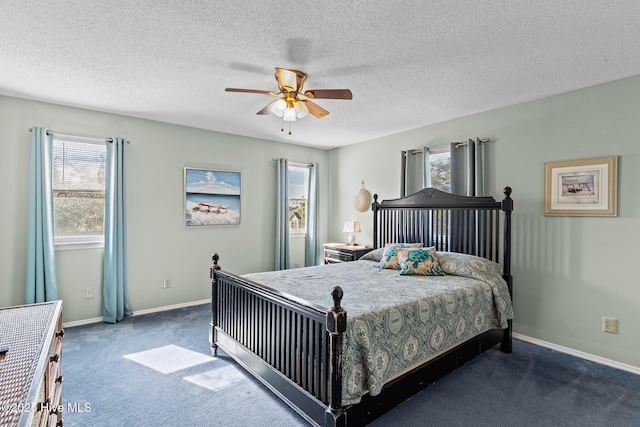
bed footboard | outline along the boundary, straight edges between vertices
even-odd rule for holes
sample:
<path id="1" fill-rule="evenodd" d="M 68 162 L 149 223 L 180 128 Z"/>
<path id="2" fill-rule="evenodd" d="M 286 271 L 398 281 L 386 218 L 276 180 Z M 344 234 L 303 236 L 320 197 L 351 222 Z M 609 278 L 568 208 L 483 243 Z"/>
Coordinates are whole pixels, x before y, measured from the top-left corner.
<path id="1" fill-rule="evenodd" d="M 216 356 L 218 347 L 234 359 L 312 424 L 324 426 L 344 425 L 344 411 L 341 404 L 342 382 L 342 335 L 346 329 L 347 312 L 341 308 L 342 290 L 337 286 L 332 293 L 334 304 L 332 309 L 326 310 L 221 270 L 218 264 L 218 255 L 214 254 L 210 274 L 212 282 L 212 313 L 210 327 L 210 340 L 212 355 Z"/>

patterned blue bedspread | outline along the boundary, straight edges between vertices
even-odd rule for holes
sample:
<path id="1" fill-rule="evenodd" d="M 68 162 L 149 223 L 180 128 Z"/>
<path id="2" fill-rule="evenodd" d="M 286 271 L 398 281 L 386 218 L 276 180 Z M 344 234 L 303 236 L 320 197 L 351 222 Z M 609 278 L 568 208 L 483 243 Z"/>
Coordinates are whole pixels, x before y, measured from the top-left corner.
<path id="1" fill-rule="evenodd" d="M 332 304 L 331 292 L 334 286 L 340 286 L 344 292 L 342 307 L 348 312 L 347 329 L 343 342 L 343 405 L 358 403 L 367 390 L 371 395 L 378 395 L 385 383 L 426 360 L 474 336 L 493 328 L 505 328 L 513 315 L 510 297 L 499 265 L 483 258 L 456 253 L 438 252 L 437 257 L 445 276 L 401 276 L 398 270 L 378 269 L 377 262 L 363 260 L 359 261 L 279 271 L 248 274 L 243 277 L 298 297 L 320 306 L 330 308 Z"/>

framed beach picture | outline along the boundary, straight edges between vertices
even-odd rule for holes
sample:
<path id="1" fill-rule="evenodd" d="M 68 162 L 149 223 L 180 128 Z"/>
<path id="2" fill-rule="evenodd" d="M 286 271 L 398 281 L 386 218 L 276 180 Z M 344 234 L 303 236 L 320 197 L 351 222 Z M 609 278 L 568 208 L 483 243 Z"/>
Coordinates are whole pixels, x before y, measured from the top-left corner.
<path id="1" fill-rule="evenodd" d="M 545 191 L 544 198 L 544 215 L 554 216 L 617 216 L 617 156 L 604 157 L 567 161 L 551 162 L 545 163 L 544 182 Z"/>
<path id="2" fill-rule="evenodd" d="M 185 226 L 240 225 L 241 177 L 241 172 L 236 172 L 184 167 L 184 194 Z"/>

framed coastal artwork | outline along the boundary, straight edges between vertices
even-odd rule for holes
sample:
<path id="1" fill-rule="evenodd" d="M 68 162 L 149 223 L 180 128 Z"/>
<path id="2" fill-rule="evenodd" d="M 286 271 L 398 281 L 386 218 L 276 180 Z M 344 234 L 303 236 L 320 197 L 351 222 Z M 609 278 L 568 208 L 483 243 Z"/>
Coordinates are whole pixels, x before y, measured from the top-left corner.
<path id="1" fill-rule="evenodd" d="M 576 160 L 552 162 L 545 163 L 544 180 L 544 215 L 553 216 L 617 216 L 617 156 L 602 157 Z"/>
<path id="2" fill-rule="evenodd" d="M 240 225 L 241 179 L 241 173 L 237 172 L 185 167 L 184 172 L 184 219 L 186 227 L 197 226 L 228 225 Z"/>

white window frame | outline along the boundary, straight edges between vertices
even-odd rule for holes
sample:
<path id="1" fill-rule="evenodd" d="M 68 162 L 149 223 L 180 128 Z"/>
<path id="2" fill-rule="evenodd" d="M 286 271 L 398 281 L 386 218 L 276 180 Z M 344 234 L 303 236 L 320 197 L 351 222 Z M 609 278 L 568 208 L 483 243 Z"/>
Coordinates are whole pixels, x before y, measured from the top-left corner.
<path id="1" fill-rule="evenodd" d="M 102 235 L 82 236 L 56 236 L 54 231 L 54 246 L 55 250 L 69 250 L 92 249 L 97 249 L 104 248 L 104 226 Z M 53 140 L 53 144 L 57 141 L 65 141 L 77 143 L 88 144 L 105 145 L 107 141 L 98 141 L 91 138 L 74 137 L 66 135 L 63 137 L 57 137 L 54 135 Z M 56 190 L 52 187 L 52 196 Z"/>
<path id="2" fill-rule="evenodd" d="M 430 155 L 430 161 L 442 159 L 440 158 L 450 158 L 450 152 L 449 150 L 443 151 L 445 150 L 442 151 L 438 150 L 440 151 L 434 153 L 430 152 L 429 157 Z"/>
<path id="3" fill-rule="evenodd" d="M 308 185 L 309 173 L 310 165 L 305 163 L 291 162 L 291 160 L 288 164 L 288 169 L 307 169 L 306 179 L 305 184 L 305 190 L 306 198 L 301 198 L 289 197 L 288 200 L 303 200 L 306 202 L 305 207 L 305 221 L 308 216 L 308 194 L 306 194 L 308 189 Z M 293 229 L 289 228 L 289 238 L 306 238 L 307 233 L 306 228 L 300 229 Z"/>
<path id="4" fill-rule="evenodd" d="M 91 249 L 97 249 L 104 248 L 104 235 L 102 236 L 64 236 L 54 237 L 54 244 L 55 250 L 68 250 Z"/>

